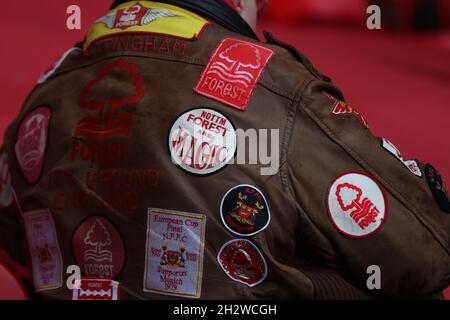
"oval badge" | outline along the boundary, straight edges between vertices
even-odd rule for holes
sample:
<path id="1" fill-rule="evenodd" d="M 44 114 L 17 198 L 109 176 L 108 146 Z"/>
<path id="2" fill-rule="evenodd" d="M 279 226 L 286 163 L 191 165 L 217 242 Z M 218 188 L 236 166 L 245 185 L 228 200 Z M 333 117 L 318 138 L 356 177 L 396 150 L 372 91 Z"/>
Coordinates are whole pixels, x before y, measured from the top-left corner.
<path id="1" fill-rule="evenodd" d="M 105 218 L 101 216 L 93 216 L 86 219 L 75 231 L 72 242 L 75 258 L 82 271 L 85 276 L 98 276 L 112 278 L 117 277 L 121 270 L 125 262 L 125 249 L 123 241 L 119 233 L 113 225 Z"/>
<path id="2" fill-rule="evenodd" d="M 52 115 L 52 112 L 50 108 L 42 105 L 27 115 L 20 124 L 17 136 L 17 140 L 15 146 L 15 153 L 22 172 L 29 184 L 35 184 L 39 179 L 44 164 L 44 160 L 47 150 L 47 143 L 49 127 Z"/>
<path id="3" fill-rule="evenodd" d="M 253 243 L 248 240 L 242 239 L 236 239 L 225 243 L 219 251 L 217 259 L 219 264 L 225 273 L 233 280 L 244 284 L 250 287 L 254 287 L 264 281 L 267 276 L 267 264 L 261 252 Z"/>
<path id="4" fill-rule="evenodd" d="M 205 108 L 198 108 L 183 113 L 174 123 L 170 131 L 168 144 L 173 163 L 179 166 L 184 170 L 193 174 L 200 175 L 205 175 L 213 173 L 223 168 L 229 162 L 233 159 L 237 146 L 237 138 L 235 129 L 231 122 L 222 114 L 214 110 Z"/>
<path id="5" fill-rule="evenodd" d="M 245 237 L 252 236 L 264 230 L 269 225 L 271 217 L 269 207 L 263 194 L 260 190 L 253 186 L 244 184 L 234 187 L 226 193 L 221 202 L 220 211 L 222 221 L 229 231 L 236 235 Z"/>
<path id="6" fill-rule="evenodd" d="M 387 201 L 384 192 L 379 184 L 372 178 L 364 173 L 354 172 L 350 172 L 342 175 L 333 182 L 329 190 L 327 198 L 328 212 L 331 220 L 338 230 L 349 237 L 360 238 L 367 237 L 379 230 L 384 223 L 387 217 Z"/>

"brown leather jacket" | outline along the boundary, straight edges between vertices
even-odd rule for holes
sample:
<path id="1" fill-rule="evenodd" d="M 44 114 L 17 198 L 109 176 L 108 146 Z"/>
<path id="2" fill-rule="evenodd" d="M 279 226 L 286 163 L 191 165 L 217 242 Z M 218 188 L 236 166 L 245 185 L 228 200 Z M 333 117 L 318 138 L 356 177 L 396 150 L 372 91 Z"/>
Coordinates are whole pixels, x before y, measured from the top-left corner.
<path id="1" fill-rule="evenodd" d="M 448 203 L 440 176 L 433 168 L 413 160 L 405 160 L 388 141 L 373 136 L 361 114 L 343 102 L 342 93 L 298 51 L 266 34 L 267 44 L 247 38 L 179 8 L 142 1 L 140 6 L 122 5 L 94 25 L 85 43 L 72 50 L 42 78 L 5 134 L 2 167 L 3 179 L 0 198 L 4 207 L 1 229 L 18 217 L 26 232 L 10 234 L 1 244 L 15 253 L 26 240 L 35 290 L 47 298 L 165 299 L 170 298 L 233 299 L 351 299 L 375 297 L 420 297 L 436 293 L 450 283 L 450 215 L 446 214 Z M 248 160 L 265 143 L 264 134 L 260 130 L 268 130 L 270 154 L 278 154 L 279 165 L 267 176 L 267 162 Z M 79 266 L 83 277 L 92 277 L 72 292 L 66 285 L 70 265 Z M 242 132 L 255 130 L 258 144 L 242 138 Z M 236 161 L 243 147 L 248 158 L 242 164 Z"/>

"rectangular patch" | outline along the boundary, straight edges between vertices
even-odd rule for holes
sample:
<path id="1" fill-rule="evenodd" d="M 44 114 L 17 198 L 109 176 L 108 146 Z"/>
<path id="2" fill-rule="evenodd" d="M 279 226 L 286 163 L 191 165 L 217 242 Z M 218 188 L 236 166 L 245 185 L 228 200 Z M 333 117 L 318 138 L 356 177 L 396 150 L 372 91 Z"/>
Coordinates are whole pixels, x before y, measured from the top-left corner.
<path id="1" fill-rule="evenodd" d="M 162 35 L 185 40 L 195 40 L 199 38 L 204 31 L 211 23 L 207 20 L 196 14 L 176 6 L 150 1 L 145 1 L 135 2 L 129 1 L 118 6 L 103 17 L 96 21 L 87 34 L 83 49 L 87 50 L 94 42 L 114 35 L 135 34 L 147 34 Z"/>
<path id="2" fill-rule="evenodd" d="M 165 295 L 177 296 L 188 298 L 199 298 L 201 294 L 205 238 L 206 215 L 150 208 L 148 212 L 146 254 L 146 262 L 144 278 L 144 291 Z"/>
<path id="3" fill-rule="evenodd" d="M 241 110 L 246 110 L 249 101 L 256 87 L 257 82 L 266 66 L 273 54 L 272 50 L 252 43 L 232 38 L 228 38 L 223 40 L 211 58 L 198 83 L 195 89 L 197 93 Z"/>
<path id="4" fill-rule="evenodd" d="M 121 285 L 119 282 L 107 279 L 89 278 L 81 278 L 79 283 L 76 283 L 74 288 L 72 292 L 72 300 L 119 300 L 120 296 L 120 289 Z"/>
<path id="5" fill-rule="evenodd" d="M 63 266 L 62 257 L 58 242 L 54 221 L 51 212 L 47 209 L 27 212 L 23 215 L 29 249 L 31 255 L 31 259 L 33 272 L 33 281 L 36 293 L 37 292 L 59 288 L 63 285 L 62 273 L 63 275 Z"/>

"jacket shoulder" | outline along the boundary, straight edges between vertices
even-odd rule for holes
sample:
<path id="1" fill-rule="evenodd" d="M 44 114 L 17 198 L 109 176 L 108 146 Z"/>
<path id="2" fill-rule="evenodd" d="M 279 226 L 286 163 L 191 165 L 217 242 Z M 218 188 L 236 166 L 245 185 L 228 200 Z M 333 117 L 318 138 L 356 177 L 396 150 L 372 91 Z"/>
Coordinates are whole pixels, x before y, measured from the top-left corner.
<path id="1" fill-rule="evenodd" d="M 268 67 L 270 77 L 263 77 L 264 80 L 273 82 L 274 85 L 281 88 L 286 91 L 295 92 L 299 90 L 299 87 L 305 87 L 306 84 L 314 80 L 325 81 L 323 82 L 332 83 L 331 79 L 320 72 L 303 53 L 293 46 L 286 43 L 276 38 L 270 32 L 265 32 L 264 34 L 266 42 L 264 45 L 274 51 L 273 57 Z"/>

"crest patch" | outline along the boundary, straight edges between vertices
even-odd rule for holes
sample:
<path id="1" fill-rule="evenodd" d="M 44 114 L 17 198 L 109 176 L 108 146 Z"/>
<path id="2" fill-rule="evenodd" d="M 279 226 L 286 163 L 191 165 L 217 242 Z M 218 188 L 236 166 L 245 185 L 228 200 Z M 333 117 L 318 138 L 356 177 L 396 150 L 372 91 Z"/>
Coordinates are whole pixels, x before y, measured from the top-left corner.
<path id="1" fill-rule="evenodd" d="M 220 210 L 222 221 L 229 231 L 236 235 L 246 237 L 254 235 L 264 230 L 269 225 L 271 216 L 269 207 L 265 198 L 262 192 L 256 188 L 250 185 L 239 185 L 228 191 L 222 200 Z"/>
<path id="2" fill-rule="evenodd" d="M 226 38 L 219 46 L 212 56 L 195 89 L 197 93 L 241 110 L 246 110 L 249 102 L 257 85 L 257 82 L 274 52 L 267 48 L 248 42 L 232 38 Z"/>
<path id="3" fill-rule="evenodd" d="M 120 300 L 120 291 L 121 285 L 119 282 L 107 279 L 93 278 L 89 278 L 81 278 L 79 283 L 75 283 L 75 287 L 72 292 L 72 300 Z"/>
<path id="4" fill-rule="evenodd" d="M 15 146 L 15 152 L 20 168 L 28 183 L 33 184 L 37 182 L 40 176 L 43 167 L 45 155 L 47 150 L 48 131 L 51 118 L 52 112 L 49 108 L 44 106 L 36 109 L 26 116 L 21 123 L 18 131 L 17 140 Z"/>
<path id="5" fill-rule="evenodd" d="M 359 238 L 368 237 L 381 228 L 387 217 L 387 201 L 384 192 L 381 187 L 374 179 L 363 173 L 355 172 L 350 172 L 342 175 L 333 182 L 328 192 L 327 200 L 328 212 L 332 222 L 339 231 L 350 237 Z"/>
<path id="6" fill-rule="evenodd" d="M 219 112 L 211 109 L 203 108 L 198 108 L 183 113 L 173 124 L 169 134 L 169 148 L 173 163 L 179 166 L 184 170 L 193 174 L 200 175 L 205 175 L 213 173 L 221 169 L 229 163 L 233 158 L 237 148 L 237 136 L 234 127 L 229 119 Z"/>
<path id="7" fill-rule="evenodd" d="M 101 216 L 94 216 L 86 219 L 76 230 L 72 238 L 73 249 L 76 260 L 84 275 L 89 276 L 95 276 L 113 278 L 117 277 L 121 270 L 125 262 L 125 247 L 122 239 L 119 233 L 113 225 L 105 218 Z"/>
<path id="8" fill-rule="evenodd" d="M 228 242 L 223 245 L 218 254 L 217 259 L 219 264 L 223 270 L 233 281 L 237 281 L 250 287 L 256 286 L 264 281 L 267 276 L 267 264 L 260 250 L 250 241 L 243 239 L 236 239 Z"/>
<path id="9" fill-rule="evenodd" d="M 440 174 L 432 165 L 428 164 L 425 168 L 425 174 L 427 182 L 434 197 L 440 208 L 447 213 L 450 213 L 450 202 L 445 182 Z"/>
<path id="10" fill-rule="evenodd" d="M 133 34 L 155 34 L 173 37 L 179 39 L 192 40 L 197 39 L 210 23 L 209 21 L 185 9 L 167 4 L 150 1 L 137 1 L 133 2 L 128 2 L 120 5 L 105 16 L 96 21 L 87 34 L 86 41 L 83 49 L 88 49 L 95 41 L 114 35 Z"/>
<path id="11" fill-rule="evenodd" d="M 199 298 L 201 294 L 205 239 L 205 232 L 206 216 L 198 214 L 156 209 L 149 209 L 148 214 L 147 234 L 146 257 L 146 261 L 144 283 L 144 291 L 165 295 L 177 296 L 188 298 Z"/>
<path id="12" fill-rule="evenodd" d="M 33 281 L 36 293 L 37 292 L 59 288 L 63 285 L 63 264 L 62 257 L 58 242 L 54 221 L 51 212 L 47 209 L 24 213 L 23 217 L 24 221 L 28 244 L 30 252 L 33 272 Z"/>

